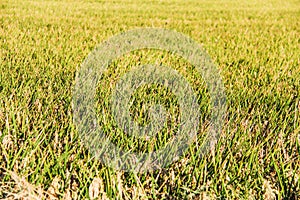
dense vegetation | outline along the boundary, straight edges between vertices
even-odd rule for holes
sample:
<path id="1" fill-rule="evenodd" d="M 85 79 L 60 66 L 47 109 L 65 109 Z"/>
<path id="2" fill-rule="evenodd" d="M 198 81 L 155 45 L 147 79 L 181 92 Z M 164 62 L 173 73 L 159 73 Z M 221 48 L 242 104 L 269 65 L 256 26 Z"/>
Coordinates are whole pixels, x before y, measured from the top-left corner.
<path id="1" fill-rule="evenodd" d="M 231 199 L 296 199 L 300 197 L 300 60 L 300 4 L 298 0 L 281 1 L 277 0 L 255 1 L 212 1 L 182 0 L 152 1 L 143 0 L 97 1 L 9 1 L 5 0 L 0 2 L 0 178 L 0 198 L 79 198 L 159 199 L 163 198 L 194 199 L 222 198 Z M 152 172 L 138 173 L 122 172 L 108 168 L 95 159 L 81 143 L 73 121 L 71 101 L 76 72 L 91 50 L 98 44 L 118 33 L 138 27 L 158 27 L 175 30 L 191 37 L 205 48 L 220 71 L 223 79 L 227 97 L 227 107 L 226 118 L 221 135 L 216 148 L 203 157 L 198 156 L 198 144 L 192 144 L 184 156 L 178 161 L 166 168 Z M 202 79 L 188 67 L 186 71 L 184 61 L 165 52 L 141 50 L 125 56 L 112 64 L 100 84 L 98 95 L 110 93 L 110 87 L 129 67 L 154 61 L 172 66 L 185 75 L 200 96 L 205 92 Z M 172 94 L 162 88 L 142 88 L 136 93 L 138 102 L 143 100 L 142 92 L 167 94 L 168 98 L 162 100 L 176 113 L 176 106 L 169 105 L 172 100 Z M 113 122 L 103 123 L 99 114 L 99 122 L 109 130 L 114 128 Z M 136 140 L 125 139 L 122 144 L 129 148 Z M 132 117 L 142 122 L 146 119 L 143 113 Z M 105 109 L 105 101 L 99 101 L 99 113 Z M 135 107 L 131 111 L 138 114 L 139 108 Z M 204 123 L 210 114 L 202 118 Z M 128 147 L 124 141 L 131 142 Z"/>

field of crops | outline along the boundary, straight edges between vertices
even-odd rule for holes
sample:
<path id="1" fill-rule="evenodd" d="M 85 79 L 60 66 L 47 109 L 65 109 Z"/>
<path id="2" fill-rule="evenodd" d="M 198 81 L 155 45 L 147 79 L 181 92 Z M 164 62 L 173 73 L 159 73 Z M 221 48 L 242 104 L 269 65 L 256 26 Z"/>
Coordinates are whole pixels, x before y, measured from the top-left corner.
<path id="1" fill-rule="evenodd" d="M 0 5 L 0 199 L 142 199 L 300 199 L 300 0 L 281 1 L 277 0 L 249 1 L 215 0 L 211 1 L 197 0 L 161 0 L 68 1 L 13 1 L 1 0 Z M 100 162 L 82 143 L 73 117 L 72 98 L 76 74 L 80 70 L 81 64 L 93 49 L 102 42 L 119 33 L 142 27 L 153 27 L 169 29 L 185 34 L 203 46 L 220 72 L 225 89 L 227 110 L 218 142 L 206 155 L 201 156 L 198 142 L 206 131 L 210 117 L 209 96 L 206 89 L 205 82 L 189 63 L 179 57 L 164 51 L 144 49 L 132 52 L 112 62 L 98 83 L 96 108 L 99 124 L 111 140 L 124 149 L 138 151 L 157 150 L 172 137 L 172 125 L 177 123 L 179 108 L 175 97 L 169 90 L 156 86 L 147 86 L 136 91 L 134 104 L 130 109 L 132 118 L 140 124 L 147 124 L 148 119 L 145 103 L 153 101 L 163 104 L 172 117 L 164 130 L 153 139 L 140 140 L 126 135 L 116 125 L 110 113 L 109 98 L 117 81 L 132 67 L 152 63 L 157 63 L 172 67 L 185 76 L 197 95 L 201 111 L 198 138 L 178 160 L 163 168 L 152 171 L 138 173 L 113 169 Z"/>

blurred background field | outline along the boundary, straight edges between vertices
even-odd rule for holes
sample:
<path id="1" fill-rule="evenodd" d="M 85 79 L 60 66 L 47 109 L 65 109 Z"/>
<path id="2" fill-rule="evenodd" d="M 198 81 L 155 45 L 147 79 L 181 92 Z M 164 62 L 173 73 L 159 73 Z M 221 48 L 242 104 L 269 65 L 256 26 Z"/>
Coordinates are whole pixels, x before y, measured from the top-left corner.
<path id="1" fill-rule="evenodd" d="M 85 1 L 10 1 L 2 0 L 0 4 L 0 198 L 20 198 L 87 199 L 91 198 L 108 199 L 298 199 L 300 192 L 300 43 L 300 0 L 280 1 L 245 1 L 218 0 L 211 1 L 181 0 L 151 1 L 145 0 Z M 219 142 L 214 149 L 204 157 L 199 156 L 197 143 L 193 144 L 182 158 L 165 169 L 140 174 L 120 172 L 108 168 L 92 157 L 80 141 L 72 120 L 72 112 L 71 101 L 76 72 L 87 55 L 100 43 L 118 33 L 140 27 L 157 27 L 175 30 L 191 37 L 205 48 L 220 71 L 226 88 L 227 102 L 226 118 Z M 153 61 L 168 63 L 168 55 L 143 51 L 131 54 L 113 64 L 103 84 L 110 85 L 126 67 Z M 201 77 L 193 76 L 193 71 L 186 71 L 194 88 L 202 88 Z M 180 63 L 176 63 L 178 70 L 183 72 Z"/>

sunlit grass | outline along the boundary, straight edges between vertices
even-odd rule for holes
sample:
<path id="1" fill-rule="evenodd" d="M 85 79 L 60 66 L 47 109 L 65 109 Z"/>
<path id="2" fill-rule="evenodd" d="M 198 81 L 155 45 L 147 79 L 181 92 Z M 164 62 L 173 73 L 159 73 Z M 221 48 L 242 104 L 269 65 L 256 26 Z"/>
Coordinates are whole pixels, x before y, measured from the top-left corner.
<path id="1" fill-rule="evenodd" d="M 0 174 L 0 199 L 15 195 L 25 196 L 30 192 L 38 198 L 49 195 L 59 198 L 90 198 L 98 192 L 100 197 L 136 199 L 141 198 L 158 199 L 165 198 L 192 199 L 196 198 L 257 199 L 278 198 L 295 199 L 299 198 L 300 188 L 300 135 L 300 80 L 299 19 L 300 5 L 298 1 L 202 1 L 135 1 L 128 0 L 107 2 L 55 1 L 38 2 L 28 1 L 1 1 L 0 6 Z M 171 29 L 184 33 L 203 45 L 221 72 L 227 96 L 227 108 L 226 119 L 220 139 L 215 149 L 205 156 L 200 158 L 200 139 L 192 145 L 181 159 L 165 169 L 141 174 L 119 172 L 108 168 L 95 159 L 80 142 L 72 117 L 71 101 L 76 72 L 90 51 L 98 44 L 117 33 L 138 27 L 159 27 Z M 142 51 L 128 55 L 112 64 L 99 86 L 114 85 L 119 77 L 131 67 L 152 62 L 171 66 L 185 76 L 194 88 L 199 98 L 202 111 L 208 111 L 206 103 L 208 99 L 201 77 L 188 67 L 188 63 L 163 53 Z M 174 115 L 173 121 L 176 125 L 176 99 L 171 99 L 167 90 L 155 88 L 168 97 L 155 100 L 175 103 L 169 106 Z M 132 109 L 133 118 L 142 123 L 148 121 L 144 112 L 137 107 Z M 127 148 L 139 148 L 134 140 L 119 133 L 120 137 L 130 143 L 119 142 Z M 200 133 L 205 132 L 210 114 L 204 112 L 201 120 Z M 109 121 L 104 124 L 100 114 L 99 121 L 108 131 L 113 130 L 115 125 Z M 99 87 L 99 94 L 110 94 L 111 87 Z M 99 101 L 98 108 L 109 111 L 105 101 Z M 140 93 L 136 93 L 138 102 L 144 103 Z"/>

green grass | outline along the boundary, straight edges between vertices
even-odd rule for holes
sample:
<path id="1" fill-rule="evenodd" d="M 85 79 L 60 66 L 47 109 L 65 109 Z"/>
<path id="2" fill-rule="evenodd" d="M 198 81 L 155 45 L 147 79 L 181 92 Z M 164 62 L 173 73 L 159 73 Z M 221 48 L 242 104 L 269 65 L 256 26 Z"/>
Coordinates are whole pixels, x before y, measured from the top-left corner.
<path id="1" fill-rule="evenodd" d="M 119 1 L 64 1 L 4 1 L 0 2 L 0 179 L 0 198 L 23 197 L 32 193 L 30 198 L 47 198 L 51 192 L 53 197 L 62 198 L 72 197 L 84 199 L 91 198 L 89 189 L 100 190 L 99 198 L 152 199 L 203 199 L 207 197 L 225 199 L 298 199 L 300 195 L 300 58 L 300 2 L 296 0 L 285 1 L 198 1 L 194 0 L 142 1 L 125 0 Z M 227 106 L 226 119 L 220 139 L 215 149 L 202 158 L 199 154 L 200 149 L 198 143 L 191 145 L 185 155 L 167 168 L 156 171 L 137 174 L 128 172 L 121 172 L 108 168 L 92 157 L 80 141 L 76 128 L 73 123 L 71 101 L 76 72 L 87 55 L 98 44 L 118 33 L 138 27 L 159 27 L 175 30 L 191 37 L 204 47 L 220 70 L 227 96 Z M 203 81 L 185 62 L 166 53 L 147 50 L 126 55 L 113 63 L 105 75 L 98 91 L 99 96 L 109 94 L 115 81 L 131 67 L 141 64 L 157 62 L 171 66 L 187 77 L 199 97 L 202 111 L 210 110 L 205 102 L 201 102 L 201 98 L 208 100 Z M 158 94 L 167 94 L 167 97 L 156 97 L 155 101 L 162 102 L 168 105 L 173 117 L 170 124 L 176 123 L 176 100 L 167 90 L 153 87 Z M 149 142 L 140 147 L 136 139 L 128 137 L 119 130 L 115 141 L 126 148 L 146 149 Z M 144 111 L 137 106 L 132 108 L 132 117 L 143 124 L 148 119 Z M 99 113 L 99 123 L 109 132 L 116 129 L 113 120 L 104 123 Z M 205 124 L 209 117 L 208 111 L 202 115 L 199 139 L 205 130 Z M 104 110 L 109 113 L 106 101 L 98 101 L 98 111 Z M 137 102 L 142 102 L 141 94 L 147 94 L 147 88 L 141 88 L 139 93 L 135 93 Z M 168 138 L 161 138 L 151 142 L 157 143 L 156 149 Z M 152 96 L 146 97 L 146 101 L 151 100 Z"/>

